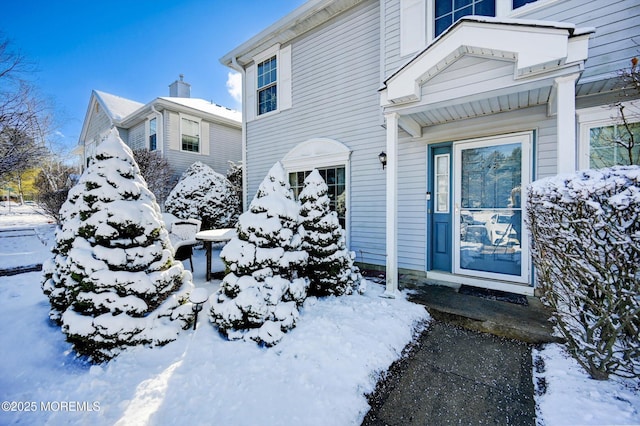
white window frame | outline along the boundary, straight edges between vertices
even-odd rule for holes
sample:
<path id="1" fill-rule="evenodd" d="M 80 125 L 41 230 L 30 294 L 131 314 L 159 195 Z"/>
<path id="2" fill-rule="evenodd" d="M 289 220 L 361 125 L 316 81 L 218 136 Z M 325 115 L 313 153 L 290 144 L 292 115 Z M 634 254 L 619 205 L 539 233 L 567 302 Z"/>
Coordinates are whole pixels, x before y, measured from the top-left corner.
<path id="1" fill-rule="evenodd" d="M 156 138 L 156 147 L 154 151 L 160 151 L 159 125 L 160 121 L 155 114 L 148 117 L 147 116 L 145 131 L 146 148 L 151 151 L 150 141 L 151 131 L 151 127 L 150 125 L 152 120 L 155 120 L 156 124 L 156 128 L 155 132 Z"/>
<path id="2" fill-rule="evenodd" d="M 533 3 L 527 4 L 517 9 L 513 9 L 513 0 L 495 0 L 495 13 L 497 18 L 507 18 L 518 17 L 532 12 L 538 9 L 546 7 L 562 0 L 538 0 Z M 426 2 L 426 25 L 421 26 L 426 29 L 426 43 L 427 45 L 434 41 L 435 37 L 435 0 L 422 0 Z"/>
<path id="3" fill-rule="evenodd" d="M 202 120 L 201 118 L 181 113 L 179 113 L 179 146 L 180 152 L 183 152 L 193 154 L 202 154 L 203 150 Z M 198 151 L 194 151 L 184 150 L 182 141 L 183 131 L 183 119 L 189 120 L 198 123 Z"/>
<path id="4" fill-rule="evenodd" d="M 578 118 L 579 131 L 578 150 L 578 166 L 580 170 L 585 170 L 590 168 L 590 137 L 591 129 L 596 128 L 622 124 L 622 120 L 619 115 L 618 108 L 607 105 L 582 109 L 575 111 Z M 634 101 L 622 102 L 621 104 L 625 109 L 625 117 L 629 123 L 640 123 L 640 102 Z"/>
<path id="5" fill-rule="evenodd" d="M 277 44 L 253 57 L 253 64 L 247 67 L 245 75 L 245 85 L 244 90 L 247 95 L 243 105 L 247 122 L 272 116 L 292 107 L 292 86 L 291 82 L 292 76 L 291 70 L 292 60 L 292 45 L 282 46 Z M 262 114 L 258 114 L 259 110 L 258 105 L 259 93 L 258 82 L 258 65 L 272 57 L 276 57 L 277 69 L 277 75 L 275 84 L 277 101 L 276 104 L 276 109 Z"/>
<path id="6" fill-rule="evenodd" d="M 343 144 L 335 140 L 326 138 L 313 138 L 299 144 L 289 151 L 282 160 L 287 176 L 287 179 L 290 173 L 312 170 L 317 168 L 340 167 L 345 167 L 345 204 L 346 208 L 345 221 L 346 247 L 350 247 L 351 212 L 350 197 L 351 184 L 350 179 L 350 159 L 351 151 Z"/>

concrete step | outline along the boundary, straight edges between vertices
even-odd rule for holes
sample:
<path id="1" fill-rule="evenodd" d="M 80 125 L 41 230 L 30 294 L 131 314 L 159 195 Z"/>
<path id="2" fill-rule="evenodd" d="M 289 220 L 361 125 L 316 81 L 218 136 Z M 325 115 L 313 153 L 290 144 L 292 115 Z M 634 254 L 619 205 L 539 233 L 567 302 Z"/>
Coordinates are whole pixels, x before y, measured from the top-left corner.
<path id="1" fill-rule="evenodd" d="M 498 300 L 492 300 L 474 295 L 460 294 L 456 288 L 433 285 L 420 285 L 411 289 L 410 300 L 416 303 L 425 305 L 433 318 L 475 331 L 490 333 L 498 336 L 522 341 L 533 344 L 553 342 L 562 342 L 561 338 L 553 335 L 553 326 L 550 321 L 551 313 L 536 297 L 527 297 L 527 306 Z"/>

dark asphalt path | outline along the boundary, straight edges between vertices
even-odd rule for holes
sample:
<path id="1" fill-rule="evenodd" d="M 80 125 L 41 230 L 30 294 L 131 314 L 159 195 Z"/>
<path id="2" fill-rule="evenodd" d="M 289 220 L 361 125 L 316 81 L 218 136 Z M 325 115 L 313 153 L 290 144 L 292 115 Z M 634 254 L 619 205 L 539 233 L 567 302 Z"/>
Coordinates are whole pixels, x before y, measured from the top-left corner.
<path id="1" fill-rule="evenodd" d="M 370 396 L 371 409 L 365 417 L 362 425 L 447 425 L 451 424 L 472 425 L 488 424 L 505 425 L 535 425 L 535 407 L 532 374 L 531 345 L 465 329 L 434 320 L 431 325 L 422 333 L 408 354 L 392 366 L 386 378 L 380 382 L 374 394 Z"/>

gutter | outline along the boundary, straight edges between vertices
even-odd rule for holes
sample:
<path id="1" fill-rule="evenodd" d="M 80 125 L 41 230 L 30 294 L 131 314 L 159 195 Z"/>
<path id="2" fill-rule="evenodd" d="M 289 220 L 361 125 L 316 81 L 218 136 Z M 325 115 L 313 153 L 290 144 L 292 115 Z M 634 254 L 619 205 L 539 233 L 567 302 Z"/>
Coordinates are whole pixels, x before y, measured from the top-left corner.
<path id="1" fill-rule="evenodd" d="M 244 68 L 238 64 L 236 56 L 232 56 L 230 67 L 240 73 L 242 77 L 243 86 L 242 89 L 242 111 L 241 134 L 242 142 L 241 140 L 242 176 L 242 184 L 243 194 L 241 202 L 242 202 L 242 212 L 246 211 L 248 204 L 247 198 L 248 194 L 247 162 L 247 137 L 246 139 L 247 131 L 246 108 L 246 97 L 247 97 L 245 81 L 246 77 L 246 73 Z"/>

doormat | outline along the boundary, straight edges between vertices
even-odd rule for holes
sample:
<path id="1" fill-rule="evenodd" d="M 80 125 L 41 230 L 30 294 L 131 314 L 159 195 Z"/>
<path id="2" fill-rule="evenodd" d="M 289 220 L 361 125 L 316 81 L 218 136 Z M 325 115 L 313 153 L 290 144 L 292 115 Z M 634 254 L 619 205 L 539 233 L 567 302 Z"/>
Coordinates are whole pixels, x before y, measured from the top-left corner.
<path id="1" fill-rule="evenodd" d="M 524 306 L 528 306 L 528 304 L 526 296 L 502 291 L 481 288 L 464 285 L 459 288 L 458 293 L 468 295 L 480 297 L 491 300 L 494 300 L 512 303 Z"/>

